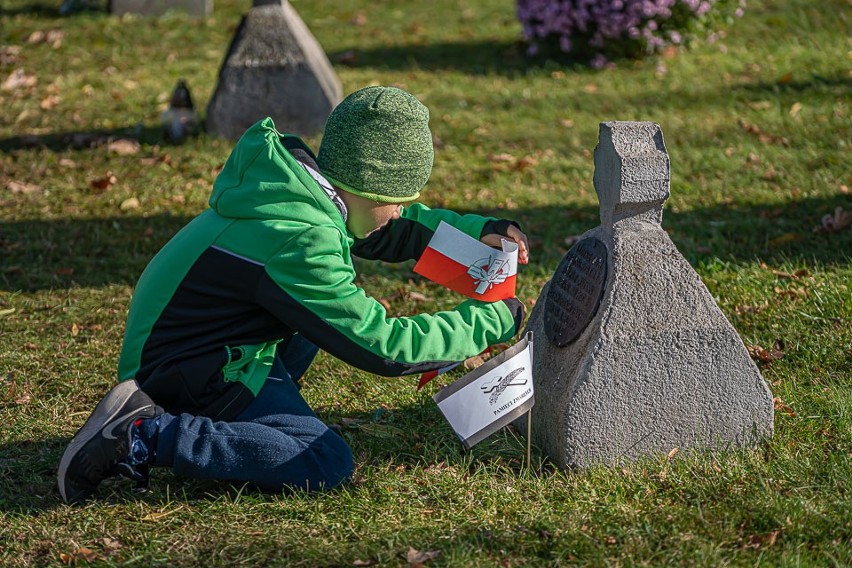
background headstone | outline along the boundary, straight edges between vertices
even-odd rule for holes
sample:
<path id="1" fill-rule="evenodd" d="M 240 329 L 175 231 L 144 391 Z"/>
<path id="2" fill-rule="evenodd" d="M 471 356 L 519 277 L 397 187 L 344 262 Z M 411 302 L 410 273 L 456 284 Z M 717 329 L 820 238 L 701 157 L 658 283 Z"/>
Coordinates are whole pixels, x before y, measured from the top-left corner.
<path id="1" fill-rule="evenodd" d="M 109 12 L 115 15 L 132 14 L 138 14 L 146 16 L 160 16 L 171 10 L 175 10 L 185 12 L 194 17 L 206 17 L 212 14 L 213 8 L 213 0 L 109 0 Z"/>
<path id="2" fill-rule="evenodd" d="M 602 122 L 596 151 L 594 182 L 601 206 L 601 225 L 583 235 L 565 257 L 541 293 L 526 327 L 535 334 L 534 375 L 537 402 L 533 417 L 532 438 L 560 467 L 583 467 L 597 463 L 612 464 L 627 459 L 693 448 L 725 448 L 752 444 L 773 434 L 773 397 L 737 333 L 716 304 L 707 288 L 661 227 L 662 208 L 669 195 L 669 160 L 658 124 L 646 122 Z"/>
<path id="3" fill-rule="evenodd" d="M 217 87 L 207 108 L 206 125 L 209 133 L 234 140 L 238 139 L 249 126 L 270 115 L 279 131 L 304 136 L 313 134 L 321 130 L 329 114 L 342 98 L 342 89 L 336 74 L 322 49 L 299 16 L 286 0 L 256 0 L 254 6 L 244 18 L 236 32 L 221 70 Z"/>

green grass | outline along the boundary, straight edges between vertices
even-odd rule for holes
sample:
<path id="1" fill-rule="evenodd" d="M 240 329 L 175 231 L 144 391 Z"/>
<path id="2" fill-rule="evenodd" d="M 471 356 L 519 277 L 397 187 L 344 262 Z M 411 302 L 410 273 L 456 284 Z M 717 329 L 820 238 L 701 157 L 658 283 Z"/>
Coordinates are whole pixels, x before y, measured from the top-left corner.
<path id="1" fill-rule="evenodd" d="M 199 23 L 178 15 L 158 19 L 112 18 L 101 12 L 58 18 L 59 1 L 4 0 L 0 8 L 0 82 L 17 68 L 38 78 L 36 85 L 0 94 L 0 565 L 57 565 L 87 547 L 100 564 L 350 566 L 358 561 L 407 566 L 407 549 L 441 552 L 428 566 L 607 565 L 734 565 L 843 566 L 852 564 L 852 231 L 813 233 L 825 213 L 852 208 L 849 4 L 847 0 L 755 0 L 719 43 L 599 71 L 566 63 L 525 59 L 512 1 L 293 2 L 329 55 L 347 93 L 369 83 L 396 84 L 417 94 L 431 109 L 433 131 L 440 142 L 426 204 L 518 218 L 533 239 L 532 262 L 522 271 L 519 296 L 531 303 L 568 247 L 564 240 L 598 224 L 592 157 L 599 121 L 656 120 L 663 130 L 672 164 L 672 193 L 663 225 L 703 279 L 748 346 L 783 342 L 784 358 L 762 366 L 764 376 L 788 410 L 777 410 L 774 440 L 754 450 L 646 460 L 612 468 L 560 473 L 536 453 L 530 470 L 522 465 L 525 442 L 506 430 L 464 453 L 430 399 L 438 385 L 416 392 L 415 381 L 375 378 L 322 355 L 307 376 L 303 393 L 327 422 L 351 419 L 344 431 L 358 462 L 352 485 L 334 493 L 265 495 L 233 485 L 187 481 L 158 470 L 150 494 L 134 496 L 126 482 L 105 483 L 94 503 L 71 509 L 60 502 L 54 475 L 64 446 L 114 379 L 131 287 L 149 259 L 186 221 L 203 209 L 215 174 L 232 144 L 202 136 L 175 147 L 159 136 L 158 118 L 177 79 L 185 77 L 201 110 L 213 92 L 219 65 L 247 1 L 217 0 L 213 18 Z M 361 265 L 362 284 L 399 314 L 450 307 L 459 298 L 412 276 L 409 265 Z M 73 132 L 136 137 L 143 143 L 137 155 L 110 154 L 105 146 L 78 147 Z M 61 46 L 26 41 L 38 31 L 62 30 Z M 500 153 L 526 159 L 527 168 L 512 168 L 492 158 Z M 110 173 L 117 181 L 102 191 L 89 183 Z M 27 191 L 12 192 L 10 182 L 33 184 Z M 434 382 L 445 384 L 462 375 L 457 371 Z M 403 292 L 413 289 L 427 296 L 417 301 Z M 120 208 L 132 196 L 140 206 Z"/>

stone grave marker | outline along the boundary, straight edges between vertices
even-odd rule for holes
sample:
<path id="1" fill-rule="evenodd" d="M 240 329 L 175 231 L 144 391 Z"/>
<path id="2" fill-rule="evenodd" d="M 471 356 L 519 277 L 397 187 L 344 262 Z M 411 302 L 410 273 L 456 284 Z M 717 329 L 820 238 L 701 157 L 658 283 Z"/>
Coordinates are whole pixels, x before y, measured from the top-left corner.
<path id="1" fill-rule="evenodd" d="M 342 90 L 339 80 L 321 47 L 297 13 L 286 0 L 255 0 L 253 8 L 243 19 L 235 34 L 220 72 L 218 84 L 207 108 L 206 125 L 209 133 L 233 140 L 238 139 L 248 127 L 268 115 L 272 118 L 278 130 L 302 136 L 312 135 L 322 129 L 329 114 L 342 98 Z"/>
<path id="2" fill-rule="evenodd" d="M 115 15 L 136 14 L 147 16 L 160 16 L 171 10 L 186 12 L 191 16 L 201 18 L 211 16 L 213 9 L 213 0 L 109 0 L 109 12 Z"/>
<path id="3" fill-rule="evenodd" d="M 594 185 L 600 201 L 601 225 L 585 233 L 564 257 L 536 302 L 526 328 L 536 336 L 533 370 L 537 403 L 532 416 L 532 440 L 561 467 L 583 467 L 598 463 L 612 464 L 638 457 L 665 454 L 674 449 L 714 449 L 750 445 L 773 435 L 773 401 L 769 389 L 741 340 L 701 280 L 661 227 L 663 205 L 669 196 L 670 167 L 660 126 L 649 122 L 607 122 L 600 125 L 599 143 L 595 151 Z M 518 424 L 519 431 L 526 432 L 525 424 Z"/>

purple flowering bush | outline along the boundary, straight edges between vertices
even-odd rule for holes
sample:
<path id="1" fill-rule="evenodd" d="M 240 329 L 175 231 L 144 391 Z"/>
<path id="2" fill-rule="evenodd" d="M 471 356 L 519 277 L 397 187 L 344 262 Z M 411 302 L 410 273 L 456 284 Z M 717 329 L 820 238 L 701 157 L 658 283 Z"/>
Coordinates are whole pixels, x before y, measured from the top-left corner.
<path id="1" fill-rule="evenodd" d="M 535 54 L 543 48 L 572 54 L 581 59 L 587 59 L 595 67 L 603 66 L 610 57 L 632 57 L 659 51 L 666 46 L 686 44 L 703 33 L 708 34 L 743 13 L 746 0 L 516 0 L 518 17 L 523 27 L 524 36 L 530 43 L 530 53 Z"/>

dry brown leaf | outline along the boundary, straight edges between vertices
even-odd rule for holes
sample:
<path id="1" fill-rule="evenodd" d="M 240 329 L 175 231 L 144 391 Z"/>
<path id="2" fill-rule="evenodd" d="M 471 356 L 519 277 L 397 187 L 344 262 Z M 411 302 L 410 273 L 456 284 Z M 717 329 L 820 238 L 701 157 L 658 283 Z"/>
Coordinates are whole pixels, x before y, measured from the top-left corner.
<path id="1" fill-rule="evenodd" d="M 27 75 L 23 69 L 15 69 L 0 85 L 0 90 L 5 91 L 11 91 L 23 88 L 27 88 L 35 86 L 37 82 L 37 77 L 32 75 Z"/>
<path id="2" fill-rule="evenodd" d="M 513 155 L 506 153 L 497 154 L 489 155 L 488 158 L 492 163 L 513 163 L 517 160 Z"/>
<path id="3" fill-rule="evenodd" d="M 60 165 L 67 168 L 76 168 L 77 164 L 73 160 L 66 158 L 62 158 L 59 162 Z"/>
<path id="4" fill-rule="evenodd" d="M 137 209 L 141 206 L 140 200 L 136 197 L 131 197 L 122 201 L 119 207 L 121 211 L 125 211 Z"/>
<path id="5" fill-rule="evenodd" d="M 408 296 L 411 300 L 420 302 L 427 301 L 430 299 L 425 295 L 421 293 L 412 291 L 408 293 Z"/>
<path id="6" fill-rule="evenodd" d="M 70 276 L 74 274 L 74 268 L 72 267 L 62 267 L 55 270 L 55 274 L 58 276 Z"/>
<path id="7" fill-rule="evenodd" d="M 102 191 L 107 190 L 111 186 L 117 182 L 116 176 L 109 172 L 104 176 L 91 180 L 89 185 L 94 189 Z"/>
<path id="8" fill-rule="evenodd" d="M 773 404 L 775 411 L 781 411 L 787 414 L 792 417 L 795 417 L 796 415 L 792 408 L 784 403 L 780 397 L 773 397 Z"/>
<path id="9" fill-rule="evenodd" d="M 167 164 L 171 163 L 170 155 L 167 153 L 160 156 L 155 156 L 146 158 L 142 158 L 139 160 L 140 164 L 148 166 L 155 165 L 158 163 L 163 163 Z"/>
<path id="10" fill-rule="evenodd" d="M 72 323 L 71 329 L 71 333 L 72 337 L 74 337 L 78 336 L 80 332 L 80 328 L 76 323 Z"/>
<path id="11" fill-rule="evenodd" d="M 487 360 L 491 358 L 491 352 L 486 352 L 466 359 L 463 363 L 463 367 L 468 370 L 472 370 L 477 368 L 486 362 Z"/>
<path id="12" fill-rule="evenodd" d="M 768 534 L 762 535 L 752 535 L 749 540 L 747 547 L 756 549 L 762 546 L 767 547 L 774 545 L 780 533 L 779 529 Z"/>
<path id="13" fill-rule="evenodd" d="M 440 556 L 441 552 L 439 550 L 427 551 L 420 551 L 410 546 L 406 554 L 406 561 L 413 567 L 421 566 L 426 562 L 434 559 Z"/>
<path id="14" fill-rule="evenodd" d="M 40 106 L 41 110 L 50 110 L 54 108 L 61 100 L 58 95 L 50 95 L 41 101 Z"/>
<path id="15" fill-rule="evenodd" d="M 362 12 L 358 12 L 351 18 L 350 23 L 355 26 L 362 26 L 366 24 L 368 20 L 366 15 Z"/>
<path id="16" fill-rule="evenodd" d="M 834 214 L 827 214 L 822 217 L 820 225 L 814 228 L 814 232 L 836 233 L 852 225 L 852 210 L 848 211 L 845 211 L 839 206 L 835 209 Z"/>
<path id="17" fill-rule="evenodd" d="M 769 364 L 784 357 L 784 350 L 776 347 L 768 350 L 758 345 L 751 345 L 747 349 L 751 358 L 765 364 Z M 776 346 L 779 344 L 776 341 Z"/>
<path id="18" fill-rule="evenodd" d="M 80 547 L 70 554 L 64 553 L 59 553 L 60 560 L 63 564 L 70 565 L 76 565 L 79 560 L 89 563 L 104 559 L 104 557 L 92 550 L 86 547 Z"/>
<path id="19" fill-rule="evenodd" d="M 7 183 L 7 188 L 14 194 L 31 194 L 36 192 L 41 191 L 41 187 L 37 185 L 25 182 L 20 182 L 12 180 Z"/>
<path id="20" fill-rule="evenodd" d="M 679 447 L 675 447 L 667 454 L 667 458 L 671 460 L 672 459 L 679 453 Z"/>
<path id="21" fill-rule="evenodd" d="M 378 563 L 374 560 L 360 560 L 356 559 L 353 563 L 352 565 L 354 566 L 363 567 L 372 566 Z"/>
<path id="22" fill-rule="evenodd" d="M 739 118 L 738 122 L 741 128 L 745 131 L 756 136 L 760 142 L 767 144 L 777 144 L 786 147 L 790 144 L 789 140 L 785 137 L 773 135 L 766 132 L 756 125 L 751 124 Z"/>
<path id="23" fill-rule="evenodd" d="M 138 141 L 129 139 L 120 138 L 109 142 L 107 147 L 109 152 L 121 155 L 132 155 L 138 153 L 141 147 Z"/>
<path id="24" fill-rule="evenodd" d="M 793 273 L 782 272 L 784 271 L 771 270 L 772 274 L 782 279 L 788 279 L 797 280 L 804 277 L 810 276 L 810 272 L 806 269 L 801 269 Z"/>

